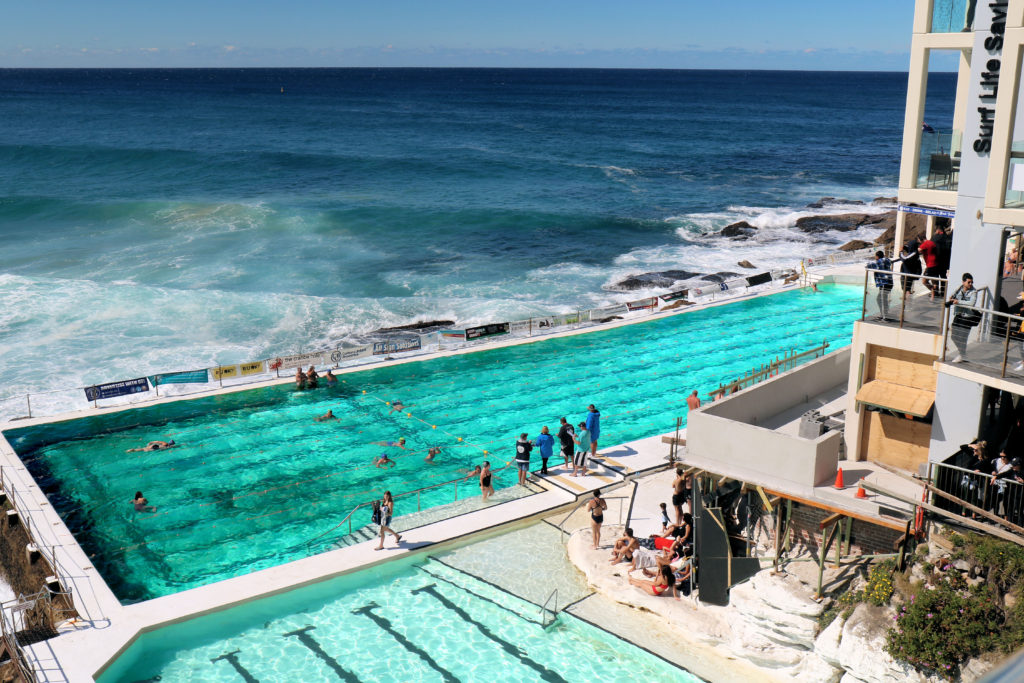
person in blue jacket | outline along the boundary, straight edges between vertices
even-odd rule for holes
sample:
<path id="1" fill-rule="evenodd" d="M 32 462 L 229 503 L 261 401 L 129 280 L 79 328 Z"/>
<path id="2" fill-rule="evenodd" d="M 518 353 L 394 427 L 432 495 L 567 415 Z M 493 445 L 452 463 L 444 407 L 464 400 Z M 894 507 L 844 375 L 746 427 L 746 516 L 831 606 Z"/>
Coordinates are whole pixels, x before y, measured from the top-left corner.
<path id="1" fill-rule="evenodd" d="M 548 427 L 544 426 L 538 436 L 534 441 L 534 445 L 538 448 L 542 459 L 542 463 L 541 474 L 544 475 L 548 474 L 547 466 L 548 464 L 548 459 L 553 453 L 554 437 L 550 435 Z"/>
<path id="2" fill-rule="evenodd" d="M 588 412 L 585 421 L 586 427 L 590 435 L 591 440 L 590 447 L 591 459 L 596 455 L 600 433 L 600 412 L 592 403 L 588 407 Z"/>

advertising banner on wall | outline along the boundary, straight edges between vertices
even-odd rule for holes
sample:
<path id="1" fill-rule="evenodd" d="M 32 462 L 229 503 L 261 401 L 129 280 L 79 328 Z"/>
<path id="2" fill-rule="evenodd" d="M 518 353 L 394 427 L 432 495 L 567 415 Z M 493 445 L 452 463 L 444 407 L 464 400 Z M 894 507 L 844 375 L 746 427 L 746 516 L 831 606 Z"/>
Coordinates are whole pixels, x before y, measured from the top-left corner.
<path id="1" fill-rule="evenodd" d="M 673 301 L 684 298 L 688 295 L 690 289 L 684 289 L 682 290 L 677 290 L 660 296 L 660 299 L 665 302 Z"/>
<path id="2" fill-rule="evenodd" d="M 579 323 L 580 317 L 578 313 L 569 313 L 555 316 L 551 318 L 553 326 L 558 326 L 575 325 Z"/>
<path id="3" fill-rule="evenodd" d="M 466 339 L 469 340 L 492 336 L 502 335 L 510 333 L 510 322 L 503 322 L 468 328 L 465 331 Z"/>
<path id="4" fill-rule="evenodd" d="M 658 299 L 656 297 L 648 298 L 631 302 L 627 302 L 626 306 L 629 311 L 635 311 L 656 308 Z"/>
<path id="5" fill-rule="evenodd" d="M 459 329 L 444 329 L 438 330 L 438 334 L 442 337 L 443 340 L 461 341 L 465 340 L 466 336 L 465 330 Z"/>
<path id="6" fill-rule="evenodd" d="M 769 283 L 771 282 L 772 278 L 770 273 L 766 272 L 747 277 L 746 280 L 748 286 L 752 286 Z"/>
<path id="7" fill-rule="evenodd" d="M 159 385 L 193 383 L 204 383 L 208 382 L 208 372 L 206 368 L 201 370 L 183 371 L 179 372 L 159 374 L 149 377 L 149 381 L 155 386 Z"/>
<path id="8" fill-rule="evenodd" d="M 261 360 L 262 361 L 256 361 L 244 363 L 239 365 L 240 376 L 247 376 L 261 374 L 266 371 L 266 362 Z"/>
<path id="9" fill-rule="evenodd" d="M 515 334 L 525 334 L 532 331 L 532 325 L 530 320 L 522 320 L 520 321 L 514 321 L 510 323 L 510 333 Z"/>
<path id="10" fill-rule="evenodd" d="M 269 370 L 288 369 L 292 369 L 311 365 L 324 364 L 326 361 L 324 357 L 326 352 L 319 351 L 301 354 L 285 356 L 280 356 L 270 361 Z"/>
<path id="11" fill-rule="evenodd" d="M 343 346 L 338 348 L 333 351 L 325 353 L 325 363 L 329 363 L 336 366 L 342 363 L 371 356 L 373 350 L 370 344 L 361 345 Z"/>
<path id="12" fill-rule="evenodd" d="M 92 401 L 105 399 L 145 392 L 149 390 L 149 382 L 146 377 L 92 386 L 84 389 L 87 400 Z"/>
<path id="13" fill-rule="evenodd" d="M 220 366 L 210 369 L 211 375 L 213 379 L 218 380 L 236 377 L 239 376 L 239 365 L 227 365 L 225 366 Z"/>
<path id="14" fill-rule="evenodd" d="M 606 319 L 618 315 L 626 314 L 629 310 L 626 304 L 619 304 L 617 305 L 590 310 L 590 320 L 594 321 Z"/>
<path id="15" fill-rule="evenodd" d="M 532 318 L 532 327 L 534 331 L 545 331 L 549 330 L 555 326 L 555 318 L 553 317 Z"/>
<path id="16" fill-rule="evenodd" d="M 381 342 L 374 342 L 372 352 L 373 355 L 383 355 L 408 351 L 421 349 L 421 341 L 419 337 L 408 339 L 394 339 Z"/>

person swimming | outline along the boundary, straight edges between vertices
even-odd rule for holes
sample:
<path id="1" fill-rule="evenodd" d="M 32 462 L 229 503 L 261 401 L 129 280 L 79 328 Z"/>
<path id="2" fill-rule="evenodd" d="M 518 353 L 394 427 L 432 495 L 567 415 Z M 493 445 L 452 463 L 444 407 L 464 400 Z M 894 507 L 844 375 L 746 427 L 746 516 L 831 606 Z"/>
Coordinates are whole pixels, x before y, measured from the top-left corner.
<path id="1" fill-rule="evenodd" d="M 435 446 L 428 449 L 428 453 L 424 460 L 427 462 L 434 462 L 434 457 L 441 452 L 441 448 L 436 446 Z"/>
<path id="2" fill-rule="evenodd" d="M 300 366 L 296 371 L 295 382 L 297 390 L 304 390 L 307 385 L 307 379 Z"/>
<path id="3" fill-rule="evenodd" d="M 329 409 L 326 414 L 323 415 L 316 418 L 315 422 L 326 422 L 332 420 L 339 420 L 333 413 L 331 409 Z"/>
<path id="4" fill-rule="evenodd" d="M 311 365 L 306 373 L 307 385 L 308 389 L 315 389 L 318 387 L 318 383 L 319 377 L 316 371 L 314 366 Z"/>
<path id="5" fill-rule="evenodd" d="M 404 405 L 404 403 L 399 399 L 391 402 L 391 406 L 388 414 L 395 412 L 401 412 L 405 410 L 408 406 Z"/>
<path id="6" fill-rule="evenodd" d="M 396 441 L 385 441 L 371 442 L 371 445 L 374 445 L 386 447 L 394 447 L 404 449 L 406 449 L 405 442 L 406 444 L 406 440 L 403 436 Z"/>
<path id="7" fill-rule="evenodd" d="M 141 491 L 137 491 L 133 498 L 132 503 L 136 512 L 156 512 L 157 508 L 148 504 L 148 500 L 143 495 Z"/>
<path id="8" fill-rule="evenodd" d="M 381 456 L 374 459 L 374 465 L 379 468 L 389 466 L 396 466 L 397 463 L 389 457 L 387 453 L 382 453 Z"/>
<path id="9" fill-rule="evenodd" d="M 337 379 L 332 373 L 331 369 L 328 369 L 325 373 L 324 378 L 328 386 L 332 386 L 337 383 Z"/>
<path id="10" fill-rule="evenodd" d="M 164 450 L 175 447 L 177 445 L 173 439 L 169 441 L 150 441 L 145 447 L 128 449 L 126 452 L 149 452 L 153 451 Z"/>

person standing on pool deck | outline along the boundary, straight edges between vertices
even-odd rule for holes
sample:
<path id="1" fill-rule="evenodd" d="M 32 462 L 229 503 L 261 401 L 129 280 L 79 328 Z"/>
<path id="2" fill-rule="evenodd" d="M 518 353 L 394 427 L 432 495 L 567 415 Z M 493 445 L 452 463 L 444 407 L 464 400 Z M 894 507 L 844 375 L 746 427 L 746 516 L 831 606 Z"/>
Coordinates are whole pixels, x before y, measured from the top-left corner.
<path id="1" fill-rule="evenodd" d="M 560 418 L 561 425 L 558 433 L 558 437 L 561 445 L 561 453 L 565 460 L 565 465 L 567 469 L 573 461 L 575 442 L 574 444 L 574 429 L 564 416 Z"/>
<path id="2" fill-rule="evenodd" d="M 603 513 L 607 508 L 607 502 L 601 498 L 601 494 L 599 489 L 595 489 L 593 493 L 593 497 L 586 507 L 592 518 L 592 529 L 593 549 L 598 549 L 600 544 L 600 532 L 603 521 Z"/>
<path id="3" fill-rule="evenodd" d="M 549 460 L 553 453 L 554 438 L 550 435 L 548 426 L 543 426 L 540 433 L 533 443 L 539 450 L 542 461 L 541 475 L 548 475 L 547 465 Z"/>
<path id="4" fill-rule="evenodd" d="M 698 394 L 698 390 L 693 390 L 689 397 L 687 399 L 687 404 L 690 411 L 695 410 L 701 407 L 701 403 Z"/>
<path id="5" fill-rule="evenodd" d="M 482 495 L 482 500 L 485 502 L 489 496 L 493 494 L 494 490 L 492 484 L 492 475 L 489 461 L 484 461 L 481 469 L 479 466 L 479 484 Z"/>
<path id="6" fill-rule="evenodd" d="M 392 517 L 394 509 L 394 502 L 390 490 L 384 492 L 384 497 L 381 503 L 380 543 L 375 550 L 383 550 L 383 544 L 387 533 L 389 532 L 394 536 L 396 544 L 401 542 L 401 536 L 389 527 Z"/>
<path id="7" fill-rule="evenodd" d="M 588 413 L 585 422 L 586 427 L 590 434 L 591 443 L 590 448 L 591 457 L 595 457 L 597 453 L 598 443 L 600 432 L 600 413 L 592 403 L 588 407 Z"/>
<path id="8" fill-rule="evenodd" d="M 586 465 L 591 443 L 591 437 L 585 422 L 580 422 L 579 427 L 580 431 L 578 435 L 574 437 L 574 441 L 577 445 L 577 451 L 573 461 L 573 472 L 572 476 L 577 477 L 582 471 L 582 476 L 586 476 L 587 472 Z"/>
<path id="9" fill-rule="evenodd" d="M 516 461 L 519 475 L 518 480 L 519 485 L 524 486 L 528 475 L 530 459 L 530 453 L 534 445 L 529 441 L 527 433 L 522 433 L 516 444 Z"/>
<path id="10" fill-rule="evenodd" d="M 676 525 L 682 524 L 683 516 L 683 511 L 682 507 L 686 500 L 686 480 L 683 467 L 677 467 L 676 472 L 677 476 L 672 483 L 673 492 L 671 501 L 676 513 Z"/>

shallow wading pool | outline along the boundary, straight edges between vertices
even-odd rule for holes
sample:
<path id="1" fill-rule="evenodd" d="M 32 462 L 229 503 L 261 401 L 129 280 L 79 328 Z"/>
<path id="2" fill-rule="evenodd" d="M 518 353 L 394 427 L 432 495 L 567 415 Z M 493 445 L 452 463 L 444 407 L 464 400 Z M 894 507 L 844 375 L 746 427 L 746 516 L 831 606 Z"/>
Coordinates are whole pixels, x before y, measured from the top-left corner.
<path id="1" fill-rule="evenodd" d="M 685 396 L 691 388 L 705 392 L 787 351 L 807 349 L 827 340 L 834 349 L 849 344 L 853 320 L 861 314 L 861 288 L 825 284 L 819 293 L 796 290 L 591 333 L 345 374 L 336 387 L 301 392 L 279 386 L 163 404 L 64 422 L 8 430 L 4 433 L 119 599 L 127 603 L 153 598 L 322 552 L 348 528 L 329 532 L 357 505 L 390 490 L 395 494 L 459 478 L 474 464 L 486 459 L 499 467 L 512 457 L 512 445 L 520 431 L 535 436 L 544 424 L 557 431 L 559 415 L 579 423 L 591 402 L 603 413 L 600 443 L 606 446 L 673 430 L 676 416 L 685 416 Z M 480 493 L 473 481 L 424 491 L 418 502 L 423 509 Z M 167 451 L 126 453 L 152 440 L 174 439 L 179 446 Z M 140 489 L 157 509 L 155 513 L 136 513 L 129 500 Z M 374 467 L 371 461 L 385 451 L 398 463 L 388 470 Z M 398 500 L 397 515 L 417 511 L 415 496 Z M 511 469 L 495 477 L 498 488 L 515 484 Z M 428 446 L 443 448 L 433 464 L 423 461 Z M 370 522 L 369 511 L 359 510 L 354 528 Z M 377 445 L 405 437 L 407 449 Z M 405 411 L 392 411 L 387 401 L 402 399 Z M 314 421 L 331 408 L 337 421 Z"/>

